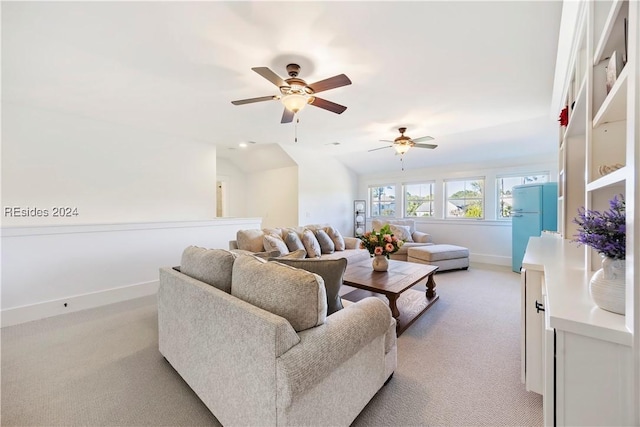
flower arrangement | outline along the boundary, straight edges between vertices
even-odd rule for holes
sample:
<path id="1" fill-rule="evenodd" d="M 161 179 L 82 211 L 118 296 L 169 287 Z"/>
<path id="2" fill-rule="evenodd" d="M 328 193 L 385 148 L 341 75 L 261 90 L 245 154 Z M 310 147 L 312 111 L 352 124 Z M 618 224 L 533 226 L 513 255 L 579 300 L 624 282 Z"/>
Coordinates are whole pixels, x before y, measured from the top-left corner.
<path id="1" fill-rule="evenodd" d="M 358 238 L 361 240 L 361 246 L 367 249 L 372 256 L 377 255 L 382 255 L 388 258 L 390 254 L 397 252 L 404 244 L 404 241 L 399 239 L 392 234 L 389 224 L 386 224 L 377 232 L 368 231 Z"/>
<path id="2" fill-rule="evenodd" d="M 593 210 L 579 209 L 577 217 L 573 219 L 573 223 L 579 224 L 578 233 L 572 241 L 582 245 L 590 246 L 603 256 L 615 259 L 624 260 L 626 249 L 626 225 L 625 202 L 624 198 L 621 194 L 619 199 L 616 195 L 610 202 L 610 210 L 601 213 Z"/>

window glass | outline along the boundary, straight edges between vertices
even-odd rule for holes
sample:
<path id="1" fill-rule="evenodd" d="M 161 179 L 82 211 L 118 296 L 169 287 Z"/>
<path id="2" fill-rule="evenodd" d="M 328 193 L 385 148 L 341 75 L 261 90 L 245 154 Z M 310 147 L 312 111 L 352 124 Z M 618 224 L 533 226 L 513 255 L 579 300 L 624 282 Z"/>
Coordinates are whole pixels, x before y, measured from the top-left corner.
<path id="1" fill-rule="evenodd" d="M 395 197 L 395 185 L 382 185 L 380 186 L 373 186 L 369 188 L 370 211 L 372 217 L 394 217 L 396 212 Z"/>
<path id="2" fill-rule="evenodd" d="M 511 217 L 512 205 L 512 188 L 517 185 L 548 182 L 549 178 L 549 174 L 547 173 L 543 174 L 520 176 L 499 176 L 497 179 L 497 188 L 498 192 L 497 203 L 497 219 L 508 219 Z"/>
<path id="3" fill-rule="evenodd" d="M 429 182 L 427 183 L 404 184 L 404 217 L 432 217 L 434 214 L 434 182 Z"/>
<path id="4" fill-rule="evenodd" d="M 445 218 L 484 218 L 483 210 L 484 198 L 484 179 L 480 178 L 478 179 L 473 179 L 451 180 L 445 181 L 446 206 L 445 213 Z"/>

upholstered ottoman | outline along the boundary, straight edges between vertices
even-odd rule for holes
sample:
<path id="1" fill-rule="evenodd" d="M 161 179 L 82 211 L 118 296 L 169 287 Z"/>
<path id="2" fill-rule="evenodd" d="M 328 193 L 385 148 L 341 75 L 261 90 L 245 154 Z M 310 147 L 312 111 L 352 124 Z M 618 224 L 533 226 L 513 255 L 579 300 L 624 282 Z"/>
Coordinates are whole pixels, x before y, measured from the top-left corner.
<path id="1" fill-rule="evenodd" d="M 455 269 L 468 269 L 469 265 L 469 252 L 468 248 L 447 244 L 437 244 L 433 245 L 408 248 L 408 254 L 407 261 L 412 262 L 439 266 L 438 271 L 443 271 Z"/>

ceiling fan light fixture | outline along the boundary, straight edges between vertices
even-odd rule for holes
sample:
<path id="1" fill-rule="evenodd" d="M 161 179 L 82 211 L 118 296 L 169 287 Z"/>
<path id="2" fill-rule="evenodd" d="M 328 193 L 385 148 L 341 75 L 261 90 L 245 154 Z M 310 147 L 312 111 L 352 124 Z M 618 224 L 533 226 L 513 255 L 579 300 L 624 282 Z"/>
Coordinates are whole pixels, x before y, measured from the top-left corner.
<path id="1" fill-rule="evenodd" d="M 295 94 L 289 94 L 282 97 L 281 101 L 285 107 L 290 111 L 297 113 L 305 107 L 309 101 L 309 96 L 300 94 L 293 93 Z"/>
<path id="2" fill-rule="evenodd" d="M 397 154 L 403 155 L 404 154 L 412 147 L 408 144 L 401 143 L 399 144 L 394 144 L 393 146 Z"/>

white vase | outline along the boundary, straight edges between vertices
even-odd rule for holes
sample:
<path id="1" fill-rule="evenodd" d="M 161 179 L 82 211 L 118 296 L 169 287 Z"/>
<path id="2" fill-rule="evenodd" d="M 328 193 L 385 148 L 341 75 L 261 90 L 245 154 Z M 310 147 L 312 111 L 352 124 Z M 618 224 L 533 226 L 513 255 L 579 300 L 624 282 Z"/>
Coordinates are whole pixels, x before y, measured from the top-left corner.
<path id="1" fill-rule="evenodd" d="M 625 298 L 626 288 L 625 284 L 626 266 L 625 260 L 618 260 L 604 256 L 602 264 L 604 266 L 594 274 L 590 281 L 589 289 L 591 297 L 598 307 L 611 312 L 624 315 L 625 313 Z"/>
<path id="2" fill-rule="evenodd" d="M 387 271 L 389 266 L 389 262 L 385 255 L 375 255 L 373 258 L 372 262 L 373 270 L 376 271 L 383 272 Z"/>

